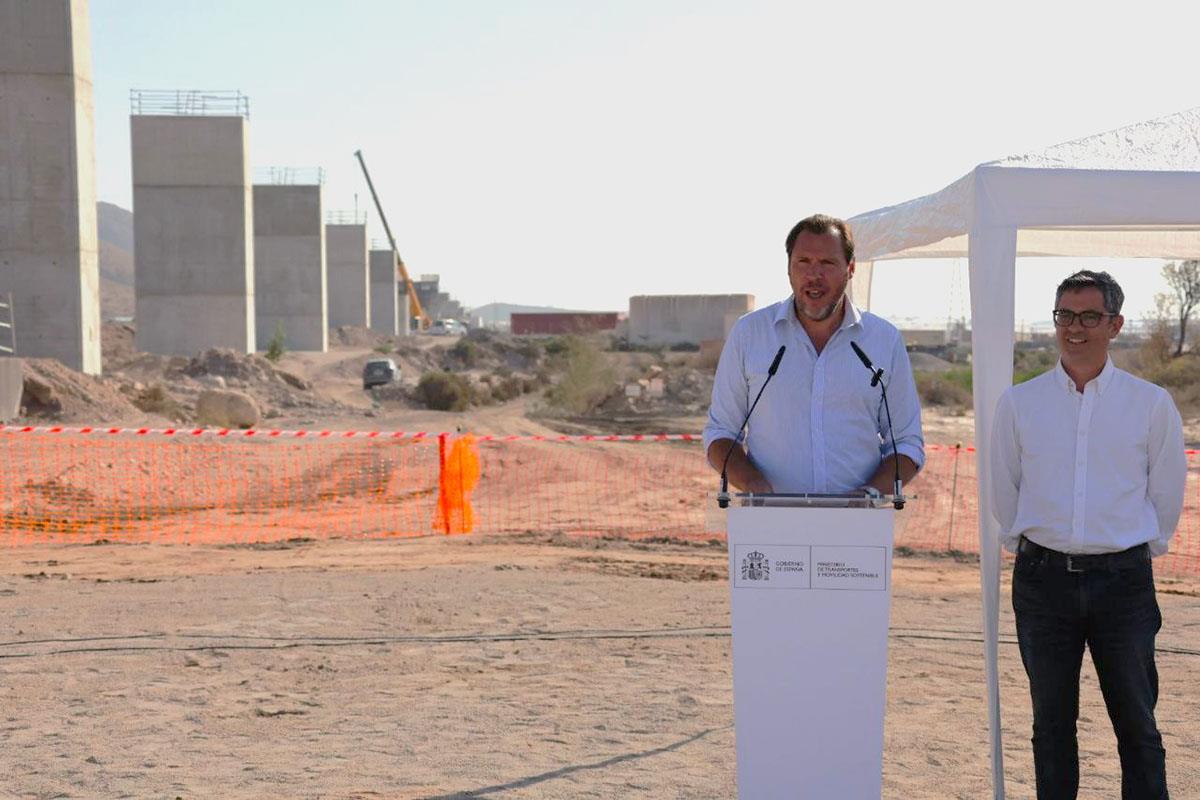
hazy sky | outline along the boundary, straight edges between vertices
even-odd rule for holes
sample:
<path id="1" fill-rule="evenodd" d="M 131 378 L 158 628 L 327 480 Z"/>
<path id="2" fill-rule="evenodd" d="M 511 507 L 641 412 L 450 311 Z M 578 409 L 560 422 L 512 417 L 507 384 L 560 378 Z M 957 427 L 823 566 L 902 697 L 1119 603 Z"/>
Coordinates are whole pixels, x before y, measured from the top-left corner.
<path id="1" fill-rule="evenodd" d="M 1111 11 L 1090 2 L 865 3 L 501 0 L 345 0 L 91 0 L 99 198 L 130 208 L 129 89 L 240 89 L 250 97 L 250 158 L 254 166 L 323 166 L 327 209 L 367 208 L 371 202 L 352 153 L 362 148 L 411 273 L 440 273 L 444 288 L 469 306 L 499 301 L 624 311 L 632 294 L 749 292 L 763 305 L 787 296 L 783 237 L 796 220 L 818 210 L 845 217 L 941 189 L 977 164 L 1200 105 L 1196 81 L 1194 3 L 1143 2 Z M 886 316 L 937 319 L 968 312 L 965 264 L 949 262 L 894 262 L 877 266 L 873 308 Z M 1049 259 L 1023 261 L 1018 272 L 1017 317 L 1033 323 L 1047 318 L 1055 282 L 1082 262 Z M 1127 316 L 1142 315 L 1162 288 L 1158 262 L 1089 262 L 1111 267 L 1128 292 Z"/>

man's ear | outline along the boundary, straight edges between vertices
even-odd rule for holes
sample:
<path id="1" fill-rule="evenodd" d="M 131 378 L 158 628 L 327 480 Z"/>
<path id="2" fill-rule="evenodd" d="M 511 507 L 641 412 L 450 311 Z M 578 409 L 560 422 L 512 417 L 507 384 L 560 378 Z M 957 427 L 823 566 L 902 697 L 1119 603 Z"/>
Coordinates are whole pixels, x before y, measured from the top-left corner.
<path id="1" fill-rule="evenodd" d="M 1125 319 L 1123 316 L 1118 314 L 1111 320 L 1112 332 L 1112 338 L 1119 334 L 1123 326 Z"/>
<path id="2" fill-rule="evenodd" d="M 856 262 L 853 260 L 851 260 L 848 265 L 848 280 L 853 278 L 855 272 L 856 266 Z"/>

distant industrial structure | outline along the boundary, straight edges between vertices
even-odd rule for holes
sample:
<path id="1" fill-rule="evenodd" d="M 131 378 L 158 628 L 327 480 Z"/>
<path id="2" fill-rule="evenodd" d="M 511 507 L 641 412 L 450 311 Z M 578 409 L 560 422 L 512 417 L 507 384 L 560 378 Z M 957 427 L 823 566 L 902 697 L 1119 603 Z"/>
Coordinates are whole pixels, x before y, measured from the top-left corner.
<path id="1" fill-rule="evenodd" d="M 431 320 L 446 319 L 466 320 L 466 315 L 463 306 L 446 292 L 440 290 L 440 276 L 436 274 L 424 274 L 412 282 L 419 301 Z"/>
<path id="2" fill-rule="evenodd" d="M 754 309 L 754 296 L 747 294 L 727 294 L 723 295 L 639 295 L 629 298 L 628 336 L 629 342 L 639 344 L 663 344 L 667 345 L 684 343 L 699 344 L 704 341 L 723 340 L 736 320 Z"/>

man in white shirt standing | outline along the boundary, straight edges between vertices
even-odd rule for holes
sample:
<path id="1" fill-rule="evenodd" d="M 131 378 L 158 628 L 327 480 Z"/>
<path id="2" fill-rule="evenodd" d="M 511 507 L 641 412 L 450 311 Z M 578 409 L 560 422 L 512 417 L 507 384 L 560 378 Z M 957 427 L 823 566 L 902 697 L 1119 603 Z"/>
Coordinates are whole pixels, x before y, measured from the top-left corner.
<path id="1" fill-rule="evenodd" d="M 797 223 L 785 239 L 791 297 L 743 316 L 734 326 L 724 346 L 716 373 L 704 443 L 709 464 L 719 472 L 728 455 L 728 478 L 736 488 L 757 493 L 844 493 L 862 491 L 891 493 L 898 459 L 901 481 L 909 482 L 925 462 L 919 402 L 904 342 L 898 330 L 882 318 L 857 310 L 845 295 L 855 267 L 853 238 L 844 221 L 816 214 Z M 850 345 L 854 341 L 884 372 L 896 444 L 894 453 L 880 391 Z M 746 450 L 741 444 L 741 426 L 781 346 L 787 347 L 777 373 L 764 392 L 749 423 Z"/>
<path id="2" fill-rule="evenodd" d="M 1076 798 L 1079 778 L 1076 730 L 1080 669 L 1085 646 L 1089 648 L 1117 740 L 1122 772 L 1122 799 L 1166 799 L 1165 752 L 1154 714 L 1159 689 L 1153 645 L 1161 623 L 1150 558 L 1166 552 L 1182 510 L 1187 466 L 1180 416 L 1168 392 L 1115 367 L 1108 355 L 1109 344 L 1122 328 L 1123 291 L 1106 272 L 1078 271 L 1059 284 L 1053 316 L 1061 358 L 1055 369 L 1004 392 L 997 406 L 991 452 L 994 504 L 1005 547 L 1017 553 L 1013 577 L 1013 603 L 1021 655 L 1029 679 L 1033 710 L 1033 746 L 1038 800 Z"/>

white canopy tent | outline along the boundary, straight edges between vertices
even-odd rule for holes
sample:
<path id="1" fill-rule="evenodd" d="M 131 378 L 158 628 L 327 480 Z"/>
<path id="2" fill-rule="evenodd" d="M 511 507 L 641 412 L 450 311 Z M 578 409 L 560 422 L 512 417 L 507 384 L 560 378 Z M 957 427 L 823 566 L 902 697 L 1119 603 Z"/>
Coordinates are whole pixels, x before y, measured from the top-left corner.
<path id="1" fill-rule="evenodd" d="M 860 304 L 868 307 L 874 261 L 909 258 L 969 258 L 972 321 L 973 375 L 981 545 L 981 583 L 994 797 L 1004 798 L 997 661 L 1000 564 L 999 528 L 993 518 L 990 485 L 989 444 L 996 401 L 1012 381 L 1015 273 L 1017 256 L 1200 258 L 1200 107 L 1180 113 L 1051 147 L 1045 151 L 983 164 L 935 194 L 862 214 L 848 220 L 856 240 L 857 269 L 851 292 Z"/>

